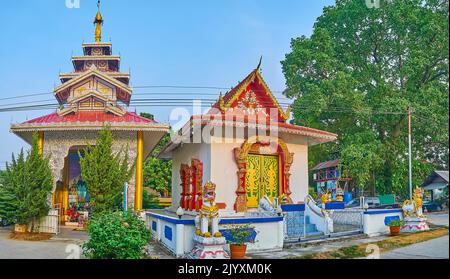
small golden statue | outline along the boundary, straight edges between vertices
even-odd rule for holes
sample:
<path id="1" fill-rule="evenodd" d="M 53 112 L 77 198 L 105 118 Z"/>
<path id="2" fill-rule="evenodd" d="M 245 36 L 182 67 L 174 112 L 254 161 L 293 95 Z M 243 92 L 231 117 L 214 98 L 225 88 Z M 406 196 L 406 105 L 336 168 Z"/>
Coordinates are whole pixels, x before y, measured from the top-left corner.
<path id="1" fill-rule="evenodd" d="M 415 188 L 413 195 L 413 200 L 405 200 L 402 207 L 404 215 L 404 217 L 410 217 L 414 215 L 419 218 L 423 218 L 427 217 L 423 214 L 423 197 L 424 193 L 422 188 L 418 187 Z"/>
<path id="2" fill-rule="evenodd" d="M 322 204 L 329 203 L 331 200 L 331 193 L 329 193 L 329 191 L 326 192 L 321 195 L 321 202 Z"/>

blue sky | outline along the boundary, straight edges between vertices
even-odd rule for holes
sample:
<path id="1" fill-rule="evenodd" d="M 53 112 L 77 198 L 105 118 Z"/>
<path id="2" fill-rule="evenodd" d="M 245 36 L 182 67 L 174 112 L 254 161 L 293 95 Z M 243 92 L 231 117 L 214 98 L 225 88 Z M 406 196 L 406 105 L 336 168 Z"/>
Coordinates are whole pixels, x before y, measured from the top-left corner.
<path id="1" fill-rule="evenodd" d="M 103 41 L 112 41 L 114 53 L 122 56 L 121 68 L 125 72 L 132 71 L 132 86 L 161 85 L 232 87 L 256 67 L 259 57 L 263 55 L 262 73 L 265 80 L 282 102 L 288 102 L 279 94 L 285 87 L 285 80 L 282 73 L 280 62 L 290 50 L 290 40 L 301 35 L 310 36 L 315 21 L 325 6 L 334 4 L 334 0 L 190 0 L 131 0 L 102 0 L 102 12 L 105 22 L 103 29 Z M 71 55 L 81 55 L 81 42 L 93 42 L 94 27 L 92 22 L 96 12 L 96 0 L 80 0 L 80 8 L 66 8 L 66 0 L 24 0 L 20 1 L 3 1 L 0 8 L 0 107 L 20 102 L 53 100 L 52 89 L 59 84 L 58 72 L 72 72 Z M 1 145 L 0 150 L 0 170 L 10 160 L 12 151 L 17 153 L 21 147 L 28 147 L 23 141 L 8 131 L 12 122 L 20 122 L 53 112 L 49 110 L 24 112 L 0 112 Z M 220 90 L 178 89 L 153 88 L 149 89 L 136 89 L 134 98 L 194 98 L 196 93 L 212 94 L 202 98 L 216 98 Z M 132 111 L 153 113 L 160 122 L 167 122 L 171 107 L 129 107 Z M 1 100 L 3 98 L 46 92 L 49 94 L 23 99 Z"/>

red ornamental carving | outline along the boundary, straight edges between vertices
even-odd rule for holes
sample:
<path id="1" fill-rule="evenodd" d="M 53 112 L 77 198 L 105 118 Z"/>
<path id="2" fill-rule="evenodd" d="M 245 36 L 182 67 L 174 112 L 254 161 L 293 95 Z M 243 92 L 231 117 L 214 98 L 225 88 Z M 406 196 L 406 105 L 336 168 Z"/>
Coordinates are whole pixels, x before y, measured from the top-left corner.
<path id="1" fill-rule="evenodd" d="M 180 168 L 181 187 L 182 189 L 180 203 L 181 207 L 186 210 L 198 211 L 202 205 L 202 195 L 203 173 L 203 164 L 200 160 L 196 159 L 192 159 L 190 167 L 188 164 L 182 164 Z"/>
<path id="2" fill-rule="evenodd" d="M 190 169 L 189 165 L 185 164 L 182 164 L 180 168 L 180 174 L 182 191 L 181 194 L 180 206 L 184 209 L 188 209 L 191 192 L 190 194 L 190 184 L 191 176 Z"/>
<path id="3" fill-rule="evenodd" d="M 192 173 L 192 197 L 189 209 L 192 210 L 199 211 L 202 205 L 202 195 L 203 173 L 203 164 L 200 160 L 196 159 L 192 159 L 191 167 Z"/>

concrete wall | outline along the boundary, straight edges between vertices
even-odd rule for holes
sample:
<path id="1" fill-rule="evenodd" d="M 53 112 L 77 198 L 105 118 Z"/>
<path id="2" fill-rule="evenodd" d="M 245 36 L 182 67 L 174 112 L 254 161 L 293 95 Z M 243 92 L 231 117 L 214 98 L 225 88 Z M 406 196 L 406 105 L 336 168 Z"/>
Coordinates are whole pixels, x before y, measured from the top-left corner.
<path id="1" fill-rule="evenodd" d="M 234 148 L 242 146 L 238 143 L 213 143 L 211 146 L 211 179 L 216 185 L 216 202 L 225 203 L 227 212 L 234 210 L 234 205 L 236 198 L 236 192 L 238 184 L 237 167 L 234 157 Z"/>
<path id="2" fill-rule="evenodd" d="M 389 227 L 385 223 L 386 218 L 394 217 L 398 216 L 401 219 L 403 219 L 403 214 L 401 209 L 387 209 L 385 210 L 370 210 L 364 213 L 364 220 L 363 218 L 364 226 L 364 233 L 369 236 L 376 236 L 389 233 Z"/>
<path id="3" fill-rule="evenodd" d="M 164 246 L 177 257 L 186 257 L 192 250 L 194 246 L 193 237 L 196 231 L 192 220 L 180 219 L 161 213 L 154 213 L 146 212 L 146 224 L 152 231 L 153 238 Z M 257 232 L 255 243 L 248 244 L 248 251 L 255 251 L 280 250 L 283 248 L 284 234 L 284 224 L 282 220 L 269 220 L 265 221 L 264 218 L 255 219 L 249 218 L 235 218 L 231 219 L 222 219 L 219 229 L 226 229 L 235 222 L 240 224 L 248 222 Z M 227 246 L 225 249 L 229 249 Z"/>

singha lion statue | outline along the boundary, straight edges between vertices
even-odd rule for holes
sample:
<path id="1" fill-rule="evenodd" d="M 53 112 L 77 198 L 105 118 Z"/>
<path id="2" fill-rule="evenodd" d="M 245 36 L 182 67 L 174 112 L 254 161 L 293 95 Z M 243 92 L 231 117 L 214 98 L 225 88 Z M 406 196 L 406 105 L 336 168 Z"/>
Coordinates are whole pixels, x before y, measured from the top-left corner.
<path id="1" fill-rule="evenodd" d="M 197 235 L 208 238 L 213 236 L 216 237 L 223 237 L 219 230 L 219 210 L 215 203 L 216 193 L 215 194 L 216 185 L 210 181 L 204 185 L 202 195 L 202 206 L 198 214 L 195 219 L 196 233 Z"/>
<path id="2" fill-rule="evenodd" d="M 418 187 L 414 190 L 413 199 L 414 200 L 405 200 L 403 204 L 402 208 L 404 215 L 404 217 L 410 217 L 414 215 L 419 218 L 423 218 L 427 217 L 423 214 L 423 196 L 424 194 L 422 189 Z"/>

